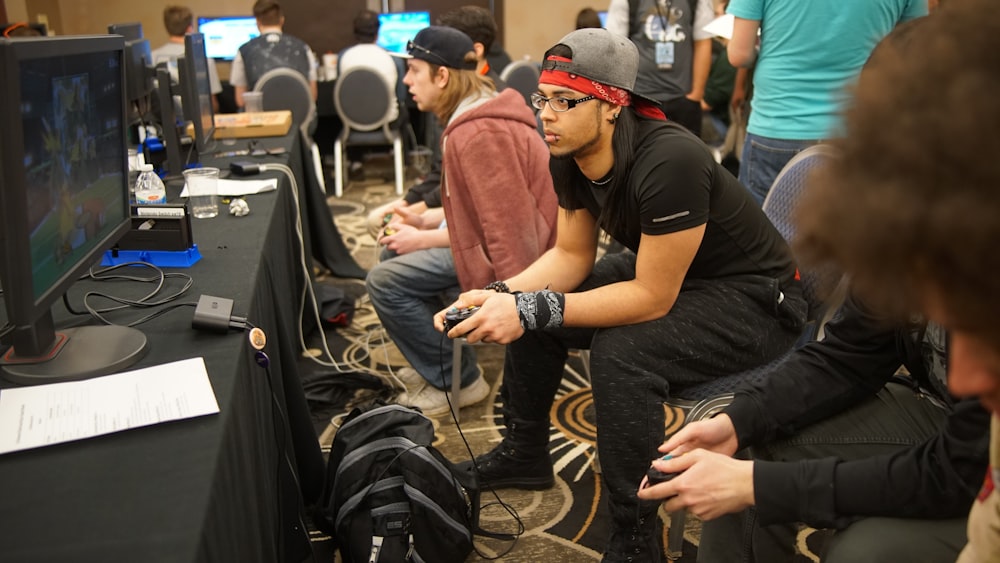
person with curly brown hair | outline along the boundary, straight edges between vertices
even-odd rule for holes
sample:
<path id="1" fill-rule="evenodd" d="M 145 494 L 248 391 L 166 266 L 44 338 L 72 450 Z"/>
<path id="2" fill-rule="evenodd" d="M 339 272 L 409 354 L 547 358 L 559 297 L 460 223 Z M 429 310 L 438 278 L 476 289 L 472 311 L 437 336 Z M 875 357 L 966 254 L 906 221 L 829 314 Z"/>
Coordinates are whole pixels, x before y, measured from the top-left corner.
<path id="1" fill-rule="evenodd" d="M 858 85 L 853 105 L 846 116 L 847 136 L 835 143 L 842 156 L 818 173 L 799 210 L 800 248 L 812 262 L 833 261 L 851 273 L 855 287 L 881 306 L 903 312 L 916 307 L 951 331 L 948 386 L 955 396 L 975 396 L 992 413 L 991 467 L 969 517 L 968 543 L 958 563 L 1000 561 L 1000 421 L 1000 254 L 995 247 L 1000 239 L 1000 172 L 992 156 L 1000 153 L 1000 138 L 985 130 L 1000 122 L 1000 107 L 994 95 L 1000 88 L 1000 19 L 989 16 L 996 7 L 988 0 L 943 3 L 921 28 L 920 39 L 878 50 Z"/>

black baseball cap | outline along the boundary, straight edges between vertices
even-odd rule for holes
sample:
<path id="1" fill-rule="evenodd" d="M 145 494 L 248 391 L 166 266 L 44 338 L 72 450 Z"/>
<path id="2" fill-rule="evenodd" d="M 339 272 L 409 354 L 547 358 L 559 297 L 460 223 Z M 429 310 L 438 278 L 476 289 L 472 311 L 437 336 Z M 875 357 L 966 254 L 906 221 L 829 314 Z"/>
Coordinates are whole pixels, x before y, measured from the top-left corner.
<path id="1" fill-rule="evenodd" d="M 413 39 L 407 43 L 407 55 L 402 55 L 406 58 L 415 58 L 430 63 L 460 70 L 476 70 L 476 60 L 466 61 L 466 55 L 474 50 L 474 45 L 472 39 L 464 33 L 454 28 L 442 26 L 430 26 L 419 31 Z"/>

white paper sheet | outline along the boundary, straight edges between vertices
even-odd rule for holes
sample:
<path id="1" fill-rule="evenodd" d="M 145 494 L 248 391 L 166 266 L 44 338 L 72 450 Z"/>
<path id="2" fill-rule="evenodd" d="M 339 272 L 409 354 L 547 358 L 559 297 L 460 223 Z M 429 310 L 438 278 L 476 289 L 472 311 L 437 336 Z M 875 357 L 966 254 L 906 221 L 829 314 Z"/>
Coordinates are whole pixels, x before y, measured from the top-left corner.
<path id="1" fill-rule="evenodd" d="M 734 16 L 730 14 L 725 14 L 718 17 L 702 28 L 705 31 L 717 36 L 730 40 L 732 39 L 734 23 Z"/>
<path id="2" fill-rule="evenodd" d="M 236 197 L 274 191 L 277 189 L 277 179 L 272 178 L 264 180 L 238 180 L 222 179 L 218 180 L 218 195 L 228 197 Z M 186 183 L 179 197 L 188 197 L 188 189 Z"/>
<path id="3" fill-rule="evenodd" d="M 78 381 L 0 390 L 0 454 L 62 443 L 170 421 L 219 413 L 219 408 L 202 358 L 198 357 L 118 374 Z"/>

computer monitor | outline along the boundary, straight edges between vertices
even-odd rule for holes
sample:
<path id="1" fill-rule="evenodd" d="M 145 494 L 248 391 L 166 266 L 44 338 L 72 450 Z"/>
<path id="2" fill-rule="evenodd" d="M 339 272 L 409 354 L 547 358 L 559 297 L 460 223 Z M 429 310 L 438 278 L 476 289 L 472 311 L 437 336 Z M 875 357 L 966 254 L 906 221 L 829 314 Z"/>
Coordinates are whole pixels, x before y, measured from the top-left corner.
<path id="1" fill-rule="evenodd" d="M 382 13 L 378 15 L 380 25 L 376 43 L 390 52 L 405 54 L 408 41 L 412 40 L 419 31 L 431 25 L 429 12 L 420 11 L 418 12 L 406 12 Z"/>
<path id="2" fill-rule="evenodd" d="M 260 34 L 257 27 L 256 18 L 252 16 L 222 16 L 218 17 L 198 17 L 198 31 L 205 36 L 205 49 L 208 57 L 221 60 L 234 60 L 240 46 Z"/>
<path id="3" fill-rule="evenodd" d="M 606 11 L 598 11 L 598 15 L 601 25 L 601 27 L 606 29 L 607 28 L 607 24 L 608 12 Z"/>
<path id="4" fill-rule="evenodd" d="M 211 87 L 203 33 L 193 33 L 185 35 L 185 56 L 178 60 L 178 74 L 181 91 L 183 109 L 186 119 L 192 122 L 195 135 L 195 145 L 198 152 L 204 154 L 213 147 L 214 121 Z"/>
<path id="5" fill-rule="evenodd" d="M 80 379 L 122 370 L 140 359 L 146 350 L 146 338 L 136 329 L 108 325 L 56 328 L 51 307 L 130 227 L 127 177 L 125 66 L 124 39 L 115 35 L 0 39 L 0 123 L 0 196 L 0 269 L 7 322 L 12 329 L 3 342 L 12 346 L 0 358 L 0 371 L 7 380 L 28 384 Z"/>
<path id="6" fill-rule="evenodd" d="M 124 37 L 126 41 L 131 40 L 143 39 L 143 33 L 142 24 L 139 22 L 129 22 L 127 23 L 116 23 L 108 25 L 108 33 L 120 35 Z"/>
<path id="7" fill-rule="evenodd" d="M 175 102 L 175 91 L 179 90 L 179 84 L 173 81 L 168 62 L 164 61 L 156 64 L 156 79 L 157 77 L 155 116 L 159 123 L 162 137 L 162 149 L 165 156 L 160 163 L 160 171 L 165 180 L 173 180 L 181 178 L 186 160 L 182 154 L 181 138 L 178 130 L 183 127 L 184 119 L 177 113 L 182 110 Z M 153 160 L 151 155 L 149 162 Z"/>
<path id="8" fill-rule="evenodd" d="M 136 103 L 149 97 L 153 90 L 154 84 L 154 77 L 153 64 L 150 43 L 146 38 L 125 40 L 125 64 L 126 92 L 127 100 L 131 103 Z"/>

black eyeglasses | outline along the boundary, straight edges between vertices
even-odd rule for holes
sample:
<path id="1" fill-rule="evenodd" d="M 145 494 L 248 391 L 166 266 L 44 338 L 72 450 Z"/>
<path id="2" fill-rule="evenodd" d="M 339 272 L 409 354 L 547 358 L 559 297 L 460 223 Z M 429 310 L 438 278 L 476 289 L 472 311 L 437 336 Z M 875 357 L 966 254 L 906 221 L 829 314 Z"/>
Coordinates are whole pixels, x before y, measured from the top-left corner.
<path id="1" fill-rule="evenodd" d="M 406 48 L 408 53 L 412 56 L 415 49 L 437 60 L 439 65 L 446 66 L 450 66 L 448 62 L 444 58 L 430 50 L 415 43 L 411 40 L 408 40 Z"/>
<path id="2" fill-rule="evenodd" d="M 596 96 L 591 95 L 577 99 L 570 99 L 563 97 L 559 97 L 547 98 L 538 93 L 533 93 L 530 97 L 531 103 L 533 107 L 539 110 L 543 110 L 546 102 L 554 112 L 565 112 L 573 108 L 579 104 L 591 100 L 596 99 Z"/>

